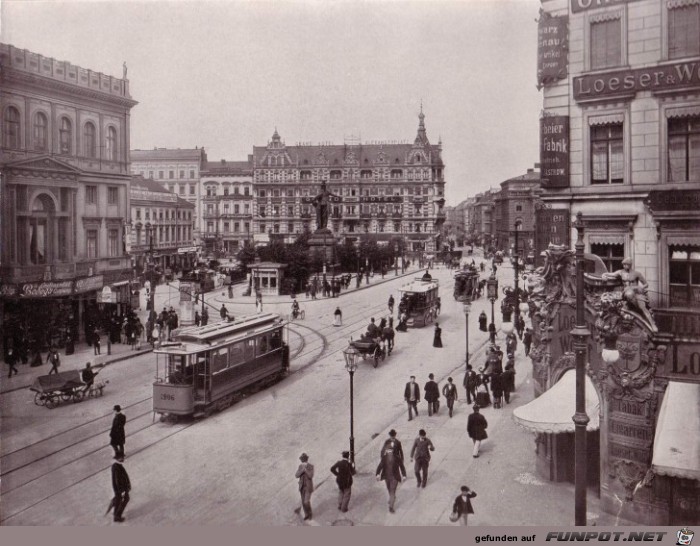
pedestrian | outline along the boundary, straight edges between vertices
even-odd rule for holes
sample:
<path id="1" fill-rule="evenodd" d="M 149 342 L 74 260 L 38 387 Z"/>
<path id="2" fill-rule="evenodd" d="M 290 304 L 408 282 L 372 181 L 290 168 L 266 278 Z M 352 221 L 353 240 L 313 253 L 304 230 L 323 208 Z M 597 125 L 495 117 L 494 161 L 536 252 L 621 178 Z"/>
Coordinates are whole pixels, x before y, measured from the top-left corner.
<path id="1" fill-rule="evenodd" d="M 256 297 L 256 309 L 257 313 L 262 313 L 263 309 L 262 294 L 258 293 Z"/>
<path id="2" fill-rule="evenodd" d="M 308 462 L 309 458 L 306 453 L 302 453 L 299 458 L 301 462 L 294 476 L 299 479 L 299 489 L 301 500 L 301 507 L 296 509 L 295 511 L 298 515 L 303 507 L 305 521 L 312 519 L 312 510 L 310 502 L 312 491 L 313 493 L 313 484 L 314 468 L 312 464 Z"/>
<path id="3" fill-rule="evenodd" d="M 396 438 L 397 434 L 395 430 L 391 429 L 389 432 L 389 437 L 385 441 L 380 452 L 380 458 L 386 449 L 391 449 L 394 453 L 398 457 L 403 461 L 404 459 L 404 455 L 401 442 Z"/>
<path id="4" fill-rule="evenodd" d="M 126 419 L 125 415 L 121 413 L 121 405 L 115 405 L 113 409 L 115 413 L 110 432 L 110 444 L 113 448 L 115 452 L 115 456 L 124 456 L 125 432 L 125 427 Z"/>
<path id="5" fill-rule="evenodd" d="M 402 312 L 400 315 L 399 322 L 396 328 L 396 331 L 405 332 L 407 332 L 407 327 L 408 329 L 407 322 L 408 318 L 405 312 Z"/>
<path id="6" fill-rule="evenodd" d="M 424 390 L 424 397 L 428 404 L 428 415 L 432 417 L 433 413 L 437 414 L 439 409 L 439 400 L 440 392 L 438 384 L 434 380 L 434 374 L 430 373 L 429 376 L 429 381 L 425 383 Z"/>
<path id="7" fill-rule="evenodd" d="M 468 515 L 474 513 L 474 511 L 470 499 L 475 497 L 478 495 L 469 489 L 465 484 L 461 488 L 461 494 L 455 498 L 453 506 L 453 513 L 457 514 L 457 519 L 462 518 L 462 525 L 467 526 Z"/>
<path id="8" fill-rule="evenodd" d="M 408 421 L 410 421 L 414 418 L 412 412 L 415 411 L 416 417 L 419 415 L 417 407 L 417 404 L 420 400 L 420 390 L 418 385 L 415 381 L 415 376 L 410 376 L 410 381 L 406 384 L 404 394 L 404 398 L 407 403 L 408 407 Z"/>
<path id="9" fill-rule="evenodd" d="M 483 310 L 480 315 L 478 320 L 479 322 L 479 329 L 484 332 L 487 332 L 487 325 L 488 319 L 486 314 Z"/>
<path id="10" fill-rule="evenodd" d="M 228 314 L 228 312 L 225 306 L 225 304 L 222 304 L 222 306 L 220 310 L 220 316 L 222 320 L 225 320 Z"/>
<path id="11" fill-rule="evenodd" d="M 502 407 L 503 387 L 502 377 L 502 373 L 495 373 L 491 375 L 490 383 L 493 400 L 493 405 L 494 409 L 499 409 Z"/>
<path id="12" fill-rule="evenodd" d="M 506 403 L 509 404 L 510 402 L 510 394 L 514 391 L 515 375 L 515 371 L 514 366 L 510 361 L 506 366 L 504 371 L 501 375 L 503 386 L 503 393 Z"/>
<path id="13" fill-rule="evenodd" d="M 392 354 L 391 353 L 394 347 L 395 332 L 392 325 L 393 323 L 393 318 L 390 317 L 389 322 L 384 328 L 382 334 L 384 340 L 386 340 L 388 349 L 388 354 Z"/>
<path id="14" fill-rule="evenodd" d="M 488 375 L 484 373 L 485 369 L 483 367 L 479 369 L 479 374 L 477 377 L 476 392 L 475 403 L 482 408 L 490 405 L 491 401 L 488 389 L 489 381 Z"/>
<path id="15" fill-rule="evenodd" d="M 519 314 L 517 318 L 517 322 L 516 326 L 518 337 L 518 338 L 522 341 L 525 328 L 525 321 L 522 315 L 523 314 Z"/>
<path id="16" fill-rule="evenodd" d="M 437 322 L 435 324 L 433 347 L 437 348 L 441 348 L 443 347 L 441 337 L 441 331 L 442 331 Z"/>
<path id="17" fill-rule="evenodd" d="M 350 451 L 342 451 L 342 459 L 337 462 L 330 468 L 330 472 L 336 476 L 336 482 L 339 488 L 338 509 L 342 512 L 347 512 L 349 503 L 351 496 L 351 490 L 353 482 L 353 476 L 356 472 L 354 463 L 349 461 Z"/>
<path id="18" fill-rule="evenodd" d="M 531 328 L 528 327 L 523 335 L 523 343 L 525 351 L 525 357 L 529 356 L 529 354 L 532 342 L 532 332 Z"/>
<path id="19" fill-rule="evenodd" d="M 476 390 L 478 382 L 477 374 L 473 370 L 472 365 L 467 364 L 467 370 L 464 377 L 463 384 L 465 388 L 467 395 L 467 403 L 471 405 L 472 400 L 476 401 Z"/>
<path id="20" fill-rule="evenodd" d="M 52 346 L 48 355 L 47 356 L 47 362 L 51 363 L 52 367 L 48 374 L 54 373 L 58 374 L 59 372 L 58 368 L 60 367 L 60 357 L 57 350 L 55 346 Z"/>
<path id="21" fill-rule="evenodd" d="M 73 354 L 75 350 L 75 346 L 73 334 L 69 331 L 67 332 L 66 341 L 66 350 L 65 354 L 68 356 Z"/>
<path id="22" fill-rule="evenodd" d="M 398 485 L 401 481 L 406 479 L 406 472 L 402 457 L 399 457 L 391 447 L 383 450 L 380 461 L 375 474 L 377 481 L 384 480 L 389 494 L 388 504 L 390 513 L 395 513 L 395 508 L 396 492 Z"/>
<path id="23" fill-rule="evenodd" d="M 196 326 L 200 326 L 201 321 L 201 317 L 198 311 L 195 311 L 194 320 Z"/>
<path id="24" fill-rule="evenodd" d="M 228 285 L 228 297 L 229 299 L 233 299 L 233 286 L 230 282 Z"/>
<path id="25" fill-rule="evenodd" d="M 390 295 L 388 302 L 388 308 L 390 312 L 391 315 L 393 315 L 393 313 L 395 302 L 393 295 L 394 294 Z"/>
<path id="26" fill-rule="evenodd" d="M 15 376 L 19 373 L 15 365 L 17 361 L 17 356 L 14 352 L 13 348 L 11 346 L 7 351 L 5 358 L 5 363 L 10 367 L 9 372 L 8 379 L 12 377 L 14 371 Z"/>
<path id="27" fill-rule="evenodd" d="M 431 440 L 428 438 L 424 429 L 419 429 L 419 435 L 415 440 L 411 452 L 411 461 L 415 460 L 414 469 L 417 481 L 417 487 L 425 488 L 427 483 L 427 477 L 430 458 L 430 452 L 435 450 Z"/>
<path id="28" fill-rule="evenodd" d="M 334 316 L 334 326 L 337 327 L 342 326 L 342 311 L 341 311 L 339 306 L 335 309 Z"/>
<path id="29" fill-rule="evenodd" d="M 87 362 L 85 367 L 81 373 L 81 379 L 85 385 L 83 392 L 87 393 L 93 384 L 96 373 L 92 370 L 90 362 Z"/>
<path id="30" fill-rule="evenodd" d="M 115 462 L 112 466 L 112 484 L 114 496 L 110 505 L 114 503 L 114 522 L 124 522 L 122 514 L 130 499 L 129 494 L 131 487 L 130 479 L 126 470 L 123 465 L 124 459 L 124 454 L 114 456 Z"/>
<path id="31" fill-rule="evenodd" d="M 506 352 L 510 354 L 515 352 L 517 348 L 517 338 L 515 333 L 511 331 L 506 337 Z"/>
<path id="32" fill-rule="evenodd" d="M 443 396 L 445 396 L 450 418 L 453 416 L 453 409 L 455 400 L 458 398 L 458 393 L 456 385 L 454 385 L 452 377 L 448 377 L 447 384 L 444 385 L 442 391 Z"/>
<path id="33" fill-rule="evenodd" d="M 482 441 L 488 438 L 486 431 L 488 424 L 484 416 L 479 413 L 479 405 L 473 405 L 473 413 L 468 416 L 467 429 L 468 435 L 472 440 L 474 444 L 473 453 L 473 458 L 478 458 Z"/>
<path id="34" fill-rule="evenodd" d="M 100 355 L 101 353 L 101 342 L 99 332 L 96 328 L 93 334 L 93 341 L 94 355 Z"/>
<path id="35" fill-rule="evenodd" d="M 208 323 L 209 316 L 208 311 L 206 308 L 204 308 L 201 315 L 201 326 L 206 326 Z"/>

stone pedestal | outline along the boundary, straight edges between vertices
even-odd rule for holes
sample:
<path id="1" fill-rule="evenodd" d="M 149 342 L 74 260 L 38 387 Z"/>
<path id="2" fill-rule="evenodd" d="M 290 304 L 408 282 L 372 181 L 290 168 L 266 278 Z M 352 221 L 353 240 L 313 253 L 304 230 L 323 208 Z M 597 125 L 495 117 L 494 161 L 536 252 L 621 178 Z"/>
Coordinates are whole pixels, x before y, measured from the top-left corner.
<path id="1" fill-rule="evenodd" d="M 309 244 L 309 251 L 312 256 L 317 253 L 322 258 L 325 263 L 332 264 L 335 260 L 335 251 L 336 241 L 331 229 L 323 228 L 318 230 L 311 235 L 308 242 Z"/>

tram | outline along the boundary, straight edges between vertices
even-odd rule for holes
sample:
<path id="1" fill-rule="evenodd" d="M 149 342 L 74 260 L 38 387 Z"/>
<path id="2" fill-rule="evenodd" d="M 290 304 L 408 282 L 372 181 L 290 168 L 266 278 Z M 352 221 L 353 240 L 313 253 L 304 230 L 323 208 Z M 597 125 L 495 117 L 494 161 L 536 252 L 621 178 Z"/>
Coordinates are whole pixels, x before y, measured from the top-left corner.
<path id="1" fill-rule="evenodd" d="M 405 313 L 407 317 L 407 326 L 412 327 L 422 327 L 433 321 L 439 314 L 440 307 L 438 294 L 439 286 L 439 281 L 424 277 L 417 278 L 412 282 L 400 288 L 401 298 L 399 304 L 399 310 L 400 314 Z"/>
<path id="2" fill-rule="evenodd" d="M 453 293 L 455 300 L 463 302 L 476 299 L 478 292 L 478 288 L 480 279 L 480 275 L 476 268 L 470 267 L 466 267 L 463 269 L 459 270 L 454 273 L 455 284 Z"/>
<path id="3" fill-rule="evenodd" d="M 267 313 L 199 326 L 187 327 L 174 331 L 172 342 L 165 342 L 153 351 L 156 355 L 156 379 L 153 385 L 153 412 L 161 415 L 161 419 L 168 417 L 187 416 L 201 417 L 230 406 L 244 391 L 254 387 L 263 387 L 279 380 L 287 374 L 289 367 L 289 346 L 284 340 L 285 321 L 276 313 Z"/>

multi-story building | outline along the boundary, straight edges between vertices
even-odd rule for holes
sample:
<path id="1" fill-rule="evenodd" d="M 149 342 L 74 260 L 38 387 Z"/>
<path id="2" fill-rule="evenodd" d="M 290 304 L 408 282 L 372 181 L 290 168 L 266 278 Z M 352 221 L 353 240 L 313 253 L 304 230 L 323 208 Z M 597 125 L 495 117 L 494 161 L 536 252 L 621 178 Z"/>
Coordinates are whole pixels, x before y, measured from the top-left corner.
<path id="1" fill-rule="evenodd" d="M 600 257 L 597 264 L 628 283 L 627 290 L 601 296 L 588 285 L 586 298 L 589 327 L 588 364 L 599 407 L 592 416 L 589 438 L 589 480 L 599 488 L 602 511 L 647 524 L 700 524 L 700 458 L 696 411 L 688 412 L 687 399 L 700 400 L 700 147 L 700 3 L 695 0 L 630 0 L 607 2 L 580 0 L 543 0 L 539 31 L 540 61 L 539 82 L 543 89 L 543 113 L 540 126 L 543 200 L 549 208 L 551 228 L 568 232 L 567 245 L 578 237 L 570 221 L 580 213 L 585 227 L 583 239 L 586 252 Z M 574 361 L 571 350 L 568 324 L 574 313 L 569 303 L 564 302 L 539 324 L 547 327 L 533 356 L 536 390 L 549 389 Z M 556 479 L 569 479 L 573 440 L 564 433 L 538 435 L 537 463 Z M 626 256 L 632 260 L 630 273 L 621 273 Z M 607 340 L 611 353 L 602 353 L 602 340 Z"/>
<path id="2" fill-rule="evenodd" d="M 204 148 L 197 147 L 193 149 L 179 149 L 155 148 L 151 150 L 131 150 L 131 174 L 154 180 L 171 193 L 175 193 L 191 203 L 195 204 L 194 219 L 194 237 L 196 246 L 202 243 L 200 235 L 203 229 L 201 203 L 202 191 L 200 174 L 203 166 L 208 161 Z"/>
<path id="3" fill-rule="evenodd" d="M 487 250 L 495 246 L 495 224 L 494 220 L 495 210 L 495 196 L 499 190 L 490 189 L 489 191 L 477 194 L 474 198 L 474 202 L 470 209 L 470 221 L 469 228 L 475 244 L 482 246 Z"/>
<path id="4" fill-rule="evenodd" d="M 218 251 L 230 255 L 235 254 L 246 244 L 252 243 L 252 223 L 254 203 L 252 154 L 247 161 L 233 161 L 207 162 L 203 167 L 201 174 L 203 190 L 202 208 L 203 212 L 203 227 L 202 238 L 208 252 Z"/>
<path id="5" fill-rule="evenodd" d="M 3 344 L 30 342 L 41 349 L 48 344 L 62 345 L 68 333 L 75 339 L 94 328 L 98 312 L 97 302 L 115 304 L 129 303 L 130 264 L 125 245 L 129 214 L 129 145 L 130 109 L 138 103 L 130 97 L 128 81 L 5 44 L 0 44 L 0 117 L 2 121 L 2 152 L 0 159 L 0 321 L 3 325 Z"/>
<path id="6" fill-rule="evenodd" d="M 515 249 L 515 230 L 518 230 L 518 244 L 520 256 L 524 258 L 534 250 L 535 222 L 535 206 L 540 184 L 540 173 L 534 169 L 527 169 L 527 174 L 506 180 L 500 184 L 501 190 L 494 196 L 494 208 L 496 243 L 497 248 L 511 252 Z"/>
<path id="7" fill-rule="evenodd" d="M 195 205 L 176 194 L 168 191 L 154 180 L 133 175 L 131 183 L 131 248 L 132 264 L 137 275 L 143 273 L 149 259 L 154 267 L 163 271 L 168 268 L 175 269 L 191 269 L 196 260 L 199 247 L 194 244 L 193 233 Z"/>
<path id="8" fill-rule="evenodd" d="M 379 143 L 362 144 L 355 142 L 342 145 L 306 145 L 286 146 L 276 130 L 267 146 L 253 148 L 253 172 L 255 192 L 255 208 L 253 212 L 254 238 L 264 239 L 271 234 L 292 238 L 299 232 L 316 229 L 314 209 L 311 201 L 320 191 L 321 182 L 326 180 L 328 189 L 335 196 L 327 227 L 339 238 L 357 239 L 369 236 L 381 241 L 403 236 L 410 251 L 433 251 L 444 219 L 444 164 L 441 156 L 442 144 L 432 145 L 428 139 L 421 110 L 418 131 L 413 144 Z"/>

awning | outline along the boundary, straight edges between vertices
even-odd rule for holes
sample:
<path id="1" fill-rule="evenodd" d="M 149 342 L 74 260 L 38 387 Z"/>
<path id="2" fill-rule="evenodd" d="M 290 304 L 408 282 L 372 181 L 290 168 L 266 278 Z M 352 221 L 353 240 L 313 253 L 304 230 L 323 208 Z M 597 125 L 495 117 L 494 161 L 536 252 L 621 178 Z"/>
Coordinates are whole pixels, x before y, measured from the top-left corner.
<path id="1" fill-rule="evenodd" d="M 688 235 L 684 236 L 676 235 L 669 235 L 667 238 L 667 242 L 669 246 L 700 246 L 700 235 Z"/>
<path id="2" fill-rule="evenodd" d="M 700 480 L 700 384 L 670 381 L 666 390 L 659 414 L 655 436 L 652 464 L 652 468 L 657 474 L 696 480 Z"/>
<path id="3" fill-rule="evenodd" d="M 589 237 L 589 244 L 598 244 L 621 245 L 625 244 L 625 235 L 600 235 L 590 234 Z"/>
<path id="4" fill-rule="evenodd" d="M 574 432 L 575 428 L 572 418 L 576 410 L 576 371 L 572 369 L 566 372 L 555 385 L 531 402 L 514 410 L 513 418 L 516 423 L 529 431 L 541 433 L 555 433 Z M 585 376 L 586 412 L 590 420 L 587 426 L 588 431 L 598 430 L 600 406 L 598 395 L 590 378 Z"/>

